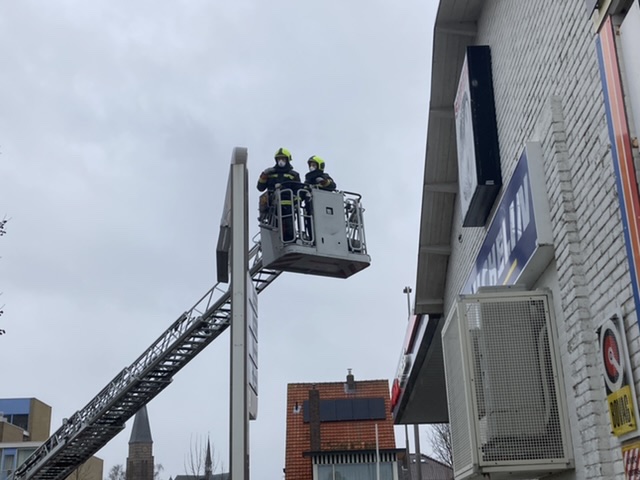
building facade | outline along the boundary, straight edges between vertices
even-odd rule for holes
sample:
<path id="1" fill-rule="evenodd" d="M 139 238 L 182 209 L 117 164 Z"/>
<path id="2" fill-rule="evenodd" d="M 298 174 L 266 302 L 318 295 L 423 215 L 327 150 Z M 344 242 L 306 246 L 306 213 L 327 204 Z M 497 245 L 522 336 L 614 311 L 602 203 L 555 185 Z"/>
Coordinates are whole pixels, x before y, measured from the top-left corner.
<path id="1" fill-rule="evenodd" d="M 640 375 L 640 341 L 638 323 L 640 255 L 640 206 L 637 177 L 640 106 L 637 43 L 640 27 L 640 1 L 568 0 L 560 2 L 531 2 L 524 0 L 440 1 L 434 32 L 432 74 L 415 306 L 391 395 L 396 423 L 452 423 L 455 477 L 599 479 L 638 478 L 639 429 L 637 419 L 637 380 Z M 556 436 L 557 446 L 538 443 Z M 524 417 L 538 419 L 528 425 Z"/>
<path id="2" fill-rule="evenodd" d="M 342 478 L 352 478 L 358 480 L 375 479 L 379 468 L 381 480 L 398 480 L 398 466 L 393 423 L 390 411 L 389 385 L 387 380 L 356 381 L 350 372 L 344 382 L 318 383 L 294 383 L 288 385 L 285 460 L 285 480 L 334 480 Z"/>
<path id="3" fill-rule="evenodd" d="M 453 471 L 450 467 L 435 459 L 423 454 L 419 455 L 414 454 L 410 454 L 406 463 L 401 468 L 402 474 L 399 480 L 453 480 Z"/>
<path id="4" fill-rule="evenodd" d="M 36 398 L 13 398 L 11 399 L 0 399 L 0 480 L 5 480 L 39 447 L 50 437 L 51 407 Z M 103 468 L 103 461 L 94 456 L 75 470 L 66 480 L 102 480 Z"/>

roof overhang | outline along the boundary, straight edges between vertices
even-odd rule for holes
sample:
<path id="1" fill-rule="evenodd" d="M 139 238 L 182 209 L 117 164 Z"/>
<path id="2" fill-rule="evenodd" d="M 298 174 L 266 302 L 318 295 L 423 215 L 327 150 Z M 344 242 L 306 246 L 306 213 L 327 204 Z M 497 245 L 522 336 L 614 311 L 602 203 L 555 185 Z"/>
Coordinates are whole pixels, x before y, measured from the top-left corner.
<path id="1" fill-rule="evenodd" d="M 482 0 L 440 1 L 435 22 L 431 72 L 431 87 L 424 175 L 415 299 L 415 314 L 424 314 L 428 320 L 410 374 L 394 412 L 395 424 L 439 423 L 448 421 L 441 340 L 440 334 L 444 320 L 446 278 L 452 242 L 452 228 L 458 188 L 458 177 L 455 130 L 454 101 L 467 45 L 473 44 L 476 35 L 477 23 L 483 4 Z"/>

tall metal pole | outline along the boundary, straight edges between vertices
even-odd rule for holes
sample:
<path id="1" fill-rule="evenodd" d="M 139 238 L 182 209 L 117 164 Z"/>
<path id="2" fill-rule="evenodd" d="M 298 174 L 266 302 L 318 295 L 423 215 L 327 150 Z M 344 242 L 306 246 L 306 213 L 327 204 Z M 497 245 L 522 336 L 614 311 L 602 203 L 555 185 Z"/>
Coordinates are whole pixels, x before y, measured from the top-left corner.
<path id="1" fill-rule="evenodd" d="M 410 448 L 409 440 L 408 425 L 406 424 L 404 425 L 405 429 L 405 443 L 406 447 L 407 463 L 407 468 L 408 476 L 409 480 L 411 480 L 413 477 L 411 470 Z"/>
<path id="2" fill-rule="evenodd" d="M 378 425 L 376 422 L 375 427 L 376 451 L 376 480 L 380 480 L 380 457 L 379 440 L 379 436 Z"/>
<path id="3" fill-rule="evenodd" d="M 416 461 L 417 473 L 417 477 L 416 475 L 417 480 L 423 480 L 421 464 L 421 452 L 420 445 L 419 428 L 419 424 L 414 424 L 414 431 L 415 451 Z"/>
<path id="4" fill-rule="evenodd" d="M 231 164 L 231 329 L 231 383 L 230 414 L 230 475 L 233 480 L 249 480 L 249 423 L 247 385 L 247 304 L 248 247 L 247 180 L 247 148 L 236 147 L 233 152 Z"/>

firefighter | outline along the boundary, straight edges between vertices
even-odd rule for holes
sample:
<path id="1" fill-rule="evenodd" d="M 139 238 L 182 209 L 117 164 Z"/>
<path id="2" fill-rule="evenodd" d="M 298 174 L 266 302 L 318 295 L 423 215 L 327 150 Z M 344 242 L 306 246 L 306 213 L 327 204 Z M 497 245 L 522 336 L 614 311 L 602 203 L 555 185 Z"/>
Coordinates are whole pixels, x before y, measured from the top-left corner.
<path id="1" fill-rule="evenodd" d="M 300 177 L 299 173 L 295 171 L 291 165 L 292 159 L 291 153 L 286 148 L 279 148 L 276 152 L 274 157 L 276 162 L 275 166 L 267 169 L 262 172 L 257 183 L 257 188 L 259 191 L 263 191 L 267 190 L 273 192 L 278 186 L 288 182 L 300 182 Z"/>
<path id="2" fill-rule="evenodd" d="M 309 171 L 305 176 L 305 184 L 318 187 L 324 190 L 333 191 L 336 189 L 336 184 L 332 178 L 324 171 L 325 167 L 325 162 L 318 156 L 314 155 L 309 158 L 307 162 L 309 167 Z"/>
<path id="3" fill-rule="evenodd" d="M 312 155 L 307 162 L 310 171 L 305 175 L 305 179 L 304 183 L 309 186 L 328 191 L 332 191 L 336 190 L 336 184 L 332 178 L 324 171 L 325 167 L 325 161 L 316 155 Z M 311 196 L 308 192 L 303 196 L 304 212 L 305 240 L 315 241 L 312 229 L 312 218 L 313 212 Z"/>
<path id="4" fill-rule="evenodd" d="M 267 169 L 262 172 L 257 183 L 257 189 L 262 192 L 266 190 L 267 192 L 260 197 L 260 218 L 264 220 L 268 211 L 269 206 L 273 204 L 275 190 L 281 188 L 287 188 L 288 184 L 295 183 L 300 183 L 300 174 L 291 167 L 292 157 L 291 153 L 285 148 L 279 148 L 274 155 L 276 166 Z M 293 196 L 290 191 L 285 191 L 280 194 L 281 204 L 281 210 L 283 221 L 283 226 L 282 237 L 285 242 L 289 242 L 294 240 Z M 294 184 L 289 187 L 298 188 Z"/>

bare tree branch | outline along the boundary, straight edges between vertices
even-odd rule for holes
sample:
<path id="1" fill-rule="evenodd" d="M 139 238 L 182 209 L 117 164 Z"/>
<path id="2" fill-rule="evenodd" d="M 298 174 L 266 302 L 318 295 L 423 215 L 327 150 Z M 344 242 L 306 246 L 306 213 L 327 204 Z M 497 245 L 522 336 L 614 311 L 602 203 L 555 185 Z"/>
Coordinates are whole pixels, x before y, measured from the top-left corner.
<path id="1" fill-rule="evenodd" d="M 198 478 L 204 475 L 205 453 L 205 449 L 201 437 L 197 436 L 194 438 L 191 434 L 190 439 L 189 451 L 185 458 L 184 462 L 185 474 Z"/>
<path id="2" fill-rule="evenodd" d="M 117 464 L 110 469 L 106 479 L 104 480 L 126 480 L 126 472 L 122 464 Z M 164 468 L 162 464 L 154 464 L 154 473 L 153 480 L 160 480 L 160 475 Z M 78 480 L 83 480 L 82 478 Z"/>
<path id="3" fill-rule="evenodd" d="M 6 229 L 6 225 L 7 223 L 10 219 L 5 216 L 1 221 L 0 219 L 0 236 L 4 236 L 7 232 Z"/>
<path id="4" fill-rule="evenodd" d="M 434 424 L 430 426 L 429 439 L 430 437 L 431 446 L 434 453 L 434 457 L 441 462 L 449 467 L 453 468 L 453 452 L 451 440 L 451 432 L 449 424 L 443 423 L 445 424 Z"/>
<path id="5" fill-rule="evenodd" d="M 215 451 L 215 447 L 211 445 L 208 439 L 206 443 L 201 435 L 194 437 L 193 434 L 190 438 L 190 448 L 188 453 L 185 457 L 184 464 L 185 473 L 196 478 L 203 478 L 205 475 L 207 456 L 207 444 L 210 444 L 211 454 L 211 474 L 215 473 L 220 467 L 220 462 L 218 456 Z"/>
<path id="6" fill-rule="evenodd" d="M 158 463 L 154 465 L 154 469 L 153 480 L 161 480 L 160 477 L 161 472 L 165 469 L 164 468 L 163 465 Z"/>
<path id="7" fill-rule="evenodd" d="M 125 480 L 126 478 L 126 474 L 122 464 L 118 464 L 116 465 L 115 465 L 110 469 L 106 480 Z"/>

